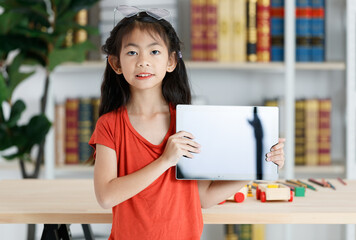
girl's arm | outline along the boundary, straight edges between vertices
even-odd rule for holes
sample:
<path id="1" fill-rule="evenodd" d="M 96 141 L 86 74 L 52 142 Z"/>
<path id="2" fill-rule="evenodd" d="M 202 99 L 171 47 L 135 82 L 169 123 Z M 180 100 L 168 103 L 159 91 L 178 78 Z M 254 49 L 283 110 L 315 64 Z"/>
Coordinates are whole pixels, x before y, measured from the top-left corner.
<path id="1" fill-rule="evenodd" d="M 117 178 L 117 167 L 116 152 L 112 149 L 103 145 L 96 144 L 96 158 L 94 170 L 94 185 L 96 197 L 99 204 L 104 208 L 110 208 L 136 195 L 147 187 L 168 169 L 177 163 L 181 156 L 185 155 L 189 157 L 193 157 L 192 153 L 199 153 L 199 145 L 190 139 L 194 137 L 186 132 L 180 132 L 171 136 L 168 140 L 164 153 L 157 159 L 141 169 L 131 174 Z"/>
<path id="2" fill-rule="evenodd" d="M 201 204 L 202 208 L 208 208 L 218 204 L 233 195 L 241 189 L 245 185 L 251 181 L 206 181 L 200 180 L 198 182 L 198 186 Z M 271 148 L 271 152 L 266 155 L 266 160 L 271 161 L 277 164 L 281 169 L 284 164 L 284 149 L 283 151 L 285 139 L 279 139 L 279 142 Z"/>

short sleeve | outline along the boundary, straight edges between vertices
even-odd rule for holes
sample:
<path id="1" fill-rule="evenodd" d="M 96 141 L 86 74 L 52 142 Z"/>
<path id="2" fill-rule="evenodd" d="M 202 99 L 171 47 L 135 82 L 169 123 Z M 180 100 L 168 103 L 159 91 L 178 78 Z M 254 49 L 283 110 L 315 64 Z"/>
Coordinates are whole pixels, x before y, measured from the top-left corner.
<path id="1" fill-rule="evenodd" d="M 115 150 L 115 132 L 114 134 L 115 128 L 115 118 L 112 117 L 112 115 L 117 115 L 111 112 L 100 117 L 97 122 L 96 125 L 95 129 L 90 139 L 89 144 L 90 146 L 94 148 L 94 160 L 96 156 L 96 144 L 100 144 L 108 147 Z"/>

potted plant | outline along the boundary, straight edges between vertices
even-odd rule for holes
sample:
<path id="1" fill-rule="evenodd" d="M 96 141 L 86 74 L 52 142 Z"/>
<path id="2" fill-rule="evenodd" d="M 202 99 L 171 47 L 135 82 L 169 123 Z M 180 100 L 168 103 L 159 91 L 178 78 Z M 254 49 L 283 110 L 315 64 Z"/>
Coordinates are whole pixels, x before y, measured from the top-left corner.
<path id="1" fill-rule="evenodd" d="M 47 99 L 48 87 L 50 83 L 50 75 L 56 67 L 65 62 L 81 62 L 85 60 L 87 51 L 94 48 L 94 45 L 87 40 L 78 43 L 66 44 L 67 33 L 83 30 L 90 34 L 97 34 L 97 28 L 81 25 L 73 20 L 81 9 L 88 9 L 99 0 L 0 0 L 0 118 L 0 152 L 9 149 L 13 149 L 9 154 L 8 150 L 3 156 L 6 160 L 19 160 L 23 178 L 38 178 L 40 166 L 44 159 L 44 142 L 51 125 L 45 114 Z M 35 69 L 40 67 L 45 69 L 44 88 L 40 104 L 40 113 L 34 116 L 26 124 L 19 124 L 19 120 L 26 107 L 24 101 L 20 99 L 13 101 L 12 94 L 18 85 L 34 73 Z M 35 164 L 33 172 L 29 173 L 26 168 L 25 162 L 31 162 Z M 32 66 L 32 70 L 26 72 L 22 71 L 24 66 Z M 33 157 L 33 149 L 37 149 L 36 157 Z"/>

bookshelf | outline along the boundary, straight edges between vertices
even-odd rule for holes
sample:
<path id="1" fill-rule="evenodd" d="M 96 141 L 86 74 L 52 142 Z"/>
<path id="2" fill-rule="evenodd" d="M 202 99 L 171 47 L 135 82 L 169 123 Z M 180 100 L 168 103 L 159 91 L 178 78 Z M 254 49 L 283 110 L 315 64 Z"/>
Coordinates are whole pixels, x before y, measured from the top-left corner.
<path id="1" fill-rule="evenodd" d="M 356 179 L 356 106 L 356 72 L 355 68 L 356 60 L 356 30 L 354 26 L 356 19 L 356 8 L 353 0 L 336 1 L 331 3 L 338 6 L 336 17 L 342 17 L 346 14 L 345 27 L 342 23 L 336 26 L 334 22 L 330 20 L 326 22 L 331 33 L 329 41 L 331 45 L 338 41 L 347 47 L 344 52 L 341 46 L 334 49 L 330 46 L 326 48 L 328 61 L 320 63 L 303 63 L 295 61 L 295 1 L 286 0 L 285 11 L 285 24 L 286 28 L 285 35 L 285 62 L 261 63 L 234 63 L 185 61 L 188 70 L 193 78 L 205 71 L 229 72 L 233 72 L 237 75 L 251 76 L 256 75 L 261 76 L 265 75 L 278 76 L 283 82 L 282 93 L 286 108 L 283 118 L 285 122 L 285 136 L 287 140 L 286 149 L 286 164 L 282 172 L 283 178 L 293 178 L 297 176 L 342 176 L 352 179 Z M 345 99 L 337 106 L 341 106 L 340 111 L 346 123 L 339 123 L 341 129 L 338 138 L 342 138 L 346 146 L 345 149 L 341 149 L 344 154 L 341 159 L 333 159 L 334 164 L 330 166 L 294 166 L 294 103 L 299 94 L 296 90 L 301 76 L 308 76 L 311 81 L 315 74 L 343 76 L 324 80 L 332 84 L 337 81 L 345 88 L 338 95 Z M 87 62 L 80 64 L 67 64 L 59 67 L 54 75 L 54 82 L 50 89 L 49 107 L 48 112 L 49 116 L 53 116 L 53 109 L 55 97 L 61 98 L 62 91 L 58 90 L 58 82 L 69 76 L 79 76 L 82 72 L 86 72 L 86 77 L 90 78 L 92 83 L 87 88 L 92 92 L 89 94 L 99 94 L 101 75 L 105 67 L 105 60 L 93 62 Z M 46 156 L 45 173 L 45 178 L 57 178 L 67 174 L 73 176 L 92 174 L 92 169 L 79 166 L 70 166 L 58 167 L 54 166 L 53 145 L 54 140 L 53 132 L 48 135 Z M 189 26 L 189 17 L 178 18 L 178 32 L 185 45 L 183 56 L 189 60 L 189 47 L 190 37 L 189 28 L 179 28 L 179 26 Z M 177 1 L 179 14 L 189 14 L 189 0 Z M 348 240 L 355 239 L 355 226 L 347 225 L 345 236 Z M 74 96 L 79 90 L 73 90 L 71 86 L 73 81 L 61 82 L 67 87 L 66 96 Z M 286 239 L 290 239 L 292 229 L 286 226 L 285 231 Z M 346 37 L 340 37 L 339 32 L 333 33 L 335 28 L 340 28 L 340 26 L 346 30 L 340 30 Z M 318 87 L 312 86 L 311 92 L 318 93 Z M 325 0 L 330 4 L 332 0 Z M 268 79 L 261 79 L 261 81 L 268 81 Z M 334 17 L 333 12 L 329 15 Z M 211 80 L 205 81 L 209 84 Z"/>

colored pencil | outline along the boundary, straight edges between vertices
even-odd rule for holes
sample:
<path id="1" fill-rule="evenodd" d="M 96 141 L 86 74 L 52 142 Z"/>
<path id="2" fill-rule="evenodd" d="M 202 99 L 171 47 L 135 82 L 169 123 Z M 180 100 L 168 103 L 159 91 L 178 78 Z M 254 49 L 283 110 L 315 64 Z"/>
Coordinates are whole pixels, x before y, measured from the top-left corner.
<path id="1" fill-rule="evenodd" d="M 324 184 L 312 178 L 310 178 L 307 180 L 318 185 L 324 187 Z"/>
<path id="2" fill-rule="evenodd" d="M 327 181 L 327 182 L 332 189 L 335 190 L 337 189 L 329 182 L 331 181 Z"/>
<path id="3" fill-rule="evenodd" d="M 303 184 L 307 186 L 307 188 L 311 189 L 315 191 L 316 191 L 318 190 L 311 185 L 301 181 L 302 180 L 296 180 L 299 182 L 302 184 Z"/>
<path id="4" fill-rule="evenodd" d="M 346 182 L 344 182 L 340 177 L 336 178 L 344 185 L 347 185 Z"/>

